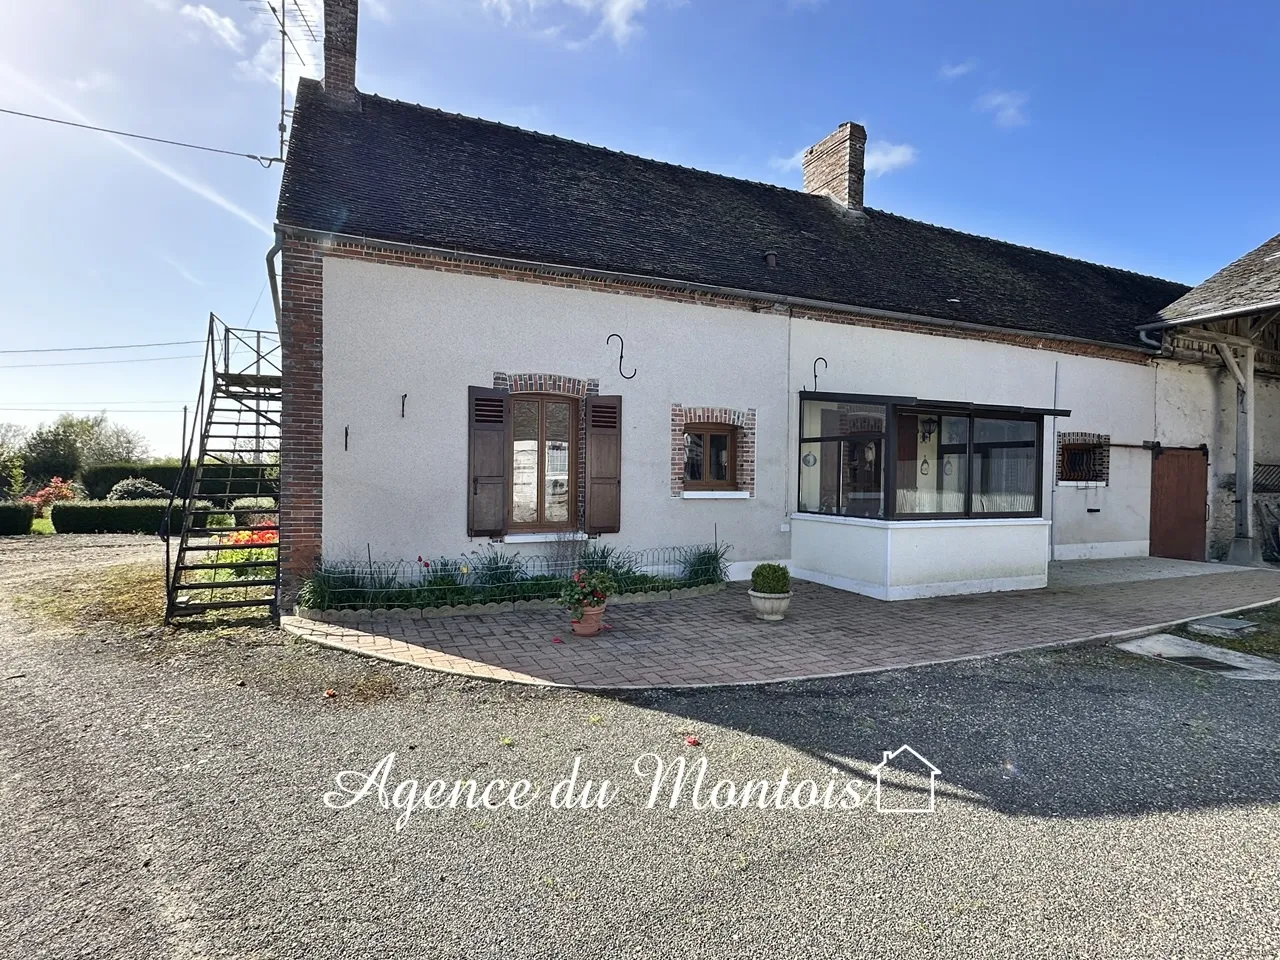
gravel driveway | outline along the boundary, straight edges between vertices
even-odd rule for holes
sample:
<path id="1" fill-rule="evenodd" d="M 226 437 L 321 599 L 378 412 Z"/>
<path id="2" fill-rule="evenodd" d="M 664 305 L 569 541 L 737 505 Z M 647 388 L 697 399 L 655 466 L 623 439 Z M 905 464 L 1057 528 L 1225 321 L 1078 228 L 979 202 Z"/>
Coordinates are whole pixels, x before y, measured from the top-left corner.
<path id="1" fill-rule="evenodd" d="M 1278 957 L 1280 950 L 1280 690 L 1276 685 L 1239 683 L 1102 649 L 1035 654 L 775 687 L 604 696 L 458 680 L 288 643 L 274 631 L 125 631 L 106 622 L 70 628 L 34 623 L 8 607 L 0 625 L 0 957 L 734 957 Z M 630 766 L 640 753 L 707 758 L 714 778 L 831 777 L 863 779 L 882 751 L 908 742 L 942 769 L 935 815 L 883 815 L 873 811 L 649 810 Z M 341 769 L 368 770 L 390 750 L 398 755 L 393 785 L 403 778 L 557 781 L 579 757 L 585 777 L 609 777 L 625 788 L 606 810 L 417 810 L 402 831 L 372 797 L 341 811 L 320 802 Z M 0 607 L 32 581 L 64 569 L 72 549 L 89 561 L 75 575 L 89 580 L 106 564 L 110 537 L 0 541 Z M 154 543 L 136 545 L 131 559 L 156 557 Z"/>

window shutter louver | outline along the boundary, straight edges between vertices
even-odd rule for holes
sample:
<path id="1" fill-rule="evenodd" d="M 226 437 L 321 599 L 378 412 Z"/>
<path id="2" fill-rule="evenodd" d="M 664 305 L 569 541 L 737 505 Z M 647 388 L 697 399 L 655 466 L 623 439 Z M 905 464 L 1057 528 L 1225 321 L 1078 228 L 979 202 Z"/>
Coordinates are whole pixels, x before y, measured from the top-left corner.
<path id="1" fill-rule="evenodd" d="M 510 457 L 510 395 L 506 392 L 482 387 L 468 387 L 469 452 L 468 501 L 468 536 L 502 536 L 508 531 L 508 480 Z"/>
<path id="2" fill-rule="evenodd" d="M 618 396 L 588 396 L 586 402 L 586 503 L 585 532 L 592 534 L 619 532 L 620 527 L 621 411 L 622 398 Z"/>

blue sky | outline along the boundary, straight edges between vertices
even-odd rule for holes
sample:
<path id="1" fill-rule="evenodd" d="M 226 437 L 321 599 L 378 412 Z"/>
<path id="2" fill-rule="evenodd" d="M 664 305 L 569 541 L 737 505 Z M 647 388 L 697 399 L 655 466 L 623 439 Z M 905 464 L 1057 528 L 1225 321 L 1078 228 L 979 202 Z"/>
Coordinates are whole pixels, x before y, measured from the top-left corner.
<path id="1" fill-rule="evenodd" d="M 847 119 L 862 122 L 869 132 L 868 205 L 927 221 L 1193 284 L 1280 230 L 1280 198 L 1273 171 L 1280 138 L 1274 82 L 1274 38 L 1280 34 L 1280 7 L 1267 3 L 872 3 L 814 0 L 363 0 L 357 82 L 361 89 L 732 175 L 798 187 L 796 153 Z M 211 310 L 233 323 L 272 323 L 263 265 L 280 175 L 254 163 L 0 116 L 0 165 L 9 229 L 0 233 L 0 350 L 200 339 Z M 46 0 L 0 7 L 0 106 L 253 153 L 274 153 L 278 107 L 278 43 L 265 24 L 271 13 L 255 0 L 115 0 L 108 4 Z M 180 346 L 106 354 L 3 354 L 0 368 L 0 420 L 34 425 L 61 409 L 103 409 L 146 434 L 156 454 L 177 452 L 181 405 L 195 396 L 199 347 Z M 307 67 L 291 61 L 287 77 L 321 73 L 318 52 L 299 23 L 294 35 Z M 184 357 L 147 363 L 13 368 L 17 364 L 131 357 Z M 320 0 L 296 0 L 319 23 Z"/>

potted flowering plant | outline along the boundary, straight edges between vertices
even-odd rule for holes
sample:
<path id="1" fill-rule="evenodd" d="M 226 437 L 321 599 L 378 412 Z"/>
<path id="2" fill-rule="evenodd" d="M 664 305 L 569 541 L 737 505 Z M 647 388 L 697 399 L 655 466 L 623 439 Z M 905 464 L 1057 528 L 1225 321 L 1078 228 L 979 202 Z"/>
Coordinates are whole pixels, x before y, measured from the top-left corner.
<path id="1" fill-rule="evenodd" d="M 599 633 L 609 594 L 617 590 L 617 584 L 608 572 L 600 570 L 590 572 L 580 569 L 575 571 L 561 594 L 559 602 L 569 610 L 572 619 L 571 627 L 574 634 L 580 636 L 592 636 Z"/>

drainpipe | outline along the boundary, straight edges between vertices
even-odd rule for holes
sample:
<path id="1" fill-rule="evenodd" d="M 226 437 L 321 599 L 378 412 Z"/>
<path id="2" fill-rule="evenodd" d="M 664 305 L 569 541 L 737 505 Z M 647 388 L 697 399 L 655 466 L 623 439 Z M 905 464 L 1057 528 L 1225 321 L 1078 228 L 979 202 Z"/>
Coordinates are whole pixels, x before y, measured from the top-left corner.
<path id="1" fill-rule="evenodd" d="M 282 244 L 280 232 L 276 231 L 276 242 L 268 251 L 266 255 L 266 266 L 273 302 L 275 319 L 277 327 L 279 333 L 281 326 L 281 301 L 277 274 L 275 264 L 275 258 L 282 250 Z"/>
<path id="2" fill-rule="evenodd" d="M 1056 414 L 1052 419 L 1052 442 L 1051 453 L 1053 466 L 1050 472 L 1050 522 L 1050 563 L 1056 559 L 1056 492 L 1057 484 L 1056 480 L 1058 448 L 1058 418 Z M 1057 410 L 1059 406 L 1059 374 L 1060 362 L 1055 360 L 1055 365 L 1053 399 L 1053 409 Z"/>

